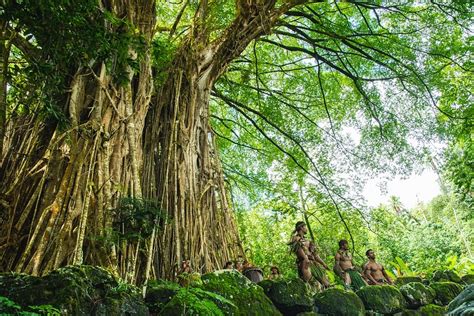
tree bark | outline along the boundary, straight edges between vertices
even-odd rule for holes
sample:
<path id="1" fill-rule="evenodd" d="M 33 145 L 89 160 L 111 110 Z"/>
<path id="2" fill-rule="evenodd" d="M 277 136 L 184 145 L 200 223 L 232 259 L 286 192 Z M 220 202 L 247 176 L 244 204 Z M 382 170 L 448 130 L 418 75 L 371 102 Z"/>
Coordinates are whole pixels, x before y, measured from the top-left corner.
<path id="1" fill-rule="evenodd" d="M 67 131 L 61 131 L 55 123 L 41 121 L 36 117 L 22 117 L 16 121 L 17 126 L 0 169 L 1 185 L 0 199 L 5 201 L 1 207 L 6 215 L 0 225 L 0 261 L 2 270 L 12 270 L 39 275 L 66 264 L 87 263 L 114 267 L 124 271 L 120 266 L 138 259 L 135 255 L 139 245 L 128 244 L 123 252 L 101 241 L 109 237 L 112 221 L 110 210 L 115 207 L 121 196 L 141 197 L 142 132 L 153 89 L 149 49 L 139 61 L 139 73 L 128 67 L 129 83 L 118 85 L 102 62 L 89 68 L 78 66 L 72 77 L 69 91 L 64 97 L 65 111 L 71 123 Z M 134 25 L 149 45 L 152 38 L 155 21 L 155 5 L 153 0 L 135 1 L 103 1 L 100 5 L 117 16 L 124 17 Z M 135 58 L 136 53 L 130 49 L 130 58 Z"/>
<path id="2" fill-rule="evenodd" d="M 140 70 L 136 73 L 129 69 L 129 83 L 123 86 L 117 85 L 103 63 L 90 68 L 79 68 L 71 76 L 70 90 L 64 97 L 65 110 L 71 122 L 70 128 L 64 132 L 51 122 L 42 122 L 33 116 L 19 118 L 0 169 L 0 207 L 5 215 L 0 218 L 0 269 L 41 274 L 66 264 L 83 262 L 116 268 L 126 280 L 142 282 L 150 273 L 153 277 L 172 278 L 181 259 L 191 259 L 194 270 L 205 272 L 222 267 L 223 263 L 244 254 L 227 194 L 214 136 L 209 124 L 209 97 L 213 84 L 232 60 L 239 56 L 252 40 L 270 31 L 280 15 L 293 6 L 305 1 L 289 1 L 275 9 L 276 0 L 238 0 L 237 17 L 218 39 L 211 41 L 209 31 L 205 25 L 206 1 L 201 2 L 190 34 L 177 51 L 165 83 L 152 99 L 153 88 L 149 48 L 140 61 Z M 160 219 L 153 233 L 155 240 L 135 243 L 120 242 L 111 247 L 106 241 L 114 219 L 110 212 L 122 196 L 143 197 L 159 201 L 166 218 Z M 100 6 L 121 18 L 125 17 L 137 27 L 148 43 L 152 40 L 155 15 L 154 0 L 126 1 L 103 0 Z M 134 58 L 137 54 L 132 50 L 129 57 Z M 150 269 L 152 252 L 154 263 Z"/>

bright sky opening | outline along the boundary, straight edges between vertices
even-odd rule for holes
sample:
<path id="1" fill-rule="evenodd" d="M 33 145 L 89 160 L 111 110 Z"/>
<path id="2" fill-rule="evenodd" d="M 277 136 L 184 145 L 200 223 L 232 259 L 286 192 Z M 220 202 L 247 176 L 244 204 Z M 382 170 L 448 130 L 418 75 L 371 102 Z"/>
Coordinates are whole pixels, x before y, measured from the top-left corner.
<path id="1" fill-rule="evenodd" d="M 364 189 L 363 193 L 370 207 L 375 207 L 382 203 L 383 204 L 387 204 L 390 200 L 391 195 L 399 197 L 404 207 L 409 209 L 412 208 L 421 202 L 426 203 L 441 193 L 438 178 L 435 172 L 430 169 L 426 169 L 420 174 L 413 174 L 409 177 L 405 179 L 399 177 L 387 182 L 386 188 L 386 192 L 383 192 L 380 186 L 381 181 L 376 179 L 368 181 Z"/>

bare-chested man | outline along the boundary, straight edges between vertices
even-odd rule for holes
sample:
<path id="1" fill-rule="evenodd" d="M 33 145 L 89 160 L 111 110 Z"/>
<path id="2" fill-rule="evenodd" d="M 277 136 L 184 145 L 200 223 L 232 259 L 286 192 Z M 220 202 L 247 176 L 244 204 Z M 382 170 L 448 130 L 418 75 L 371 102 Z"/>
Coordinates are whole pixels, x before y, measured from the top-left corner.
<path id="1" fill-rule="evenodd" d="M 394 284 L 390 278 L 387 274 L 382 264 L 377 263 L 375 259 L 375 255 L 374 250 L 370 249 L 366 251 L 366 256 L 368 257 L 369 261 L 364 265 L 363 270 L 363 274 L 367 280 L 369 285 L 371 285 Z"/>
<path id="2" fill-rule="evenodd" d="M 329 282 L 321 266 L 328 270 L 328 267 L 316 252 L 315 244 L 305 239 L 305 235 L 307 232 L 307 228 L 305 222 L 300 221 L 295 224 L 295 230 L 293 231 L 293 235 L 289 244 L 292 251 L 297 255 L 297 264 L 299 277 L 305 282 L 309 282 L 313 278 L 320 282 L 326 288 L 330 286 Z"/>
<path id="3" fill-rule="evenodd" d="M 356 291 L 362 287 L 367 285 L 366 283 L 358 271 L 355 270 L 351 253 L 350 254 L 347 240 L 339 240 L 339 249 L 336 254 L 335 261 L 334 272 L 341 277 L 345 284 L 346 288 L 351 288 Z"/>

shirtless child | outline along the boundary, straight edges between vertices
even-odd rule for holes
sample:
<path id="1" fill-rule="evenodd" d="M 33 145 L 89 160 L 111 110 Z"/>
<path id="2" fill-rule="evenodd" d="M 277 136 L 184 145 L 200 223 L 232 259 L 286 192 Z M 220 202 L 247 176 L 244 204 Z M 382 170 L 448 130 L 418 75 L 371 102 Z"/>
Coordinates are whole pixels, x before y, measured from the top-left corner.
<path id="1" fill-rule="evenodd" d="M 369 285 L 394 284 L 390 278 L 387 274 L 382 264 L 377 263 L 375 260 L 375 254 L 373 250 L 369 249 L 366 253 L 367 258 L 368 257 L 369 261 L 364 265 L 363 270 L 363 274 L 366 278 L 369 284 Z"/>

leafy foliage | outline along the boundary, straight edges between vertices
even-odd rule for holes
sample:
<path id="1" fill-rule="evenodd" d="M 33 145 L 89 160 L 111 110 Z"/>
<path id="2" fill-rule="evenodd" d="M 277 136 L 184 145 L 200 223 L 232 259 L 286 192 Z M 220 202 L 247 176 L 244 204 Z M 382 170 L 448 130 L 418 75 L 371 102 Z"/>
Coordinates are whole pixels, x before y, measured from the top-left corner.
<path id="1" fill-rule="evenodd" d="M 6 314 L 10 315 L 33 316 L 45 315 L 52 316 L 57 316 L 61 315 L 60 310 L 56 308 L 51 305 L 47 305 L 29 306 L 23 309 L 22 307 L 6 297 L 0 295 L 0 312 L 2 315 Z"/>
<path id="2" fill-rule="evenodd" d="M 125 197 L 121 199 L 117 208 L 113 210 L 114 215 L 114 233 L 117 234 L 120 239 L 136 241 L 150 237 L 154 228 L 158 226 L 160 222 L 167 220 L 166 219 L 157 201 L 147 199 L 131 197 Z"/>
<path id="3" fill-rule="evenodd" d="M 4 17 L 11 25 L 10 31 L 23 41 L 22 59 L 28 63 L 26 67 L 12 65 L 12 73 L 13 81 L 17 82 L 9 93 L 14 102 L 29 108 L 34 100 L 43 119 L 58 123 L 63 130 L 69 125 L 64 105 L 64 94 L 70 86 L 72 76 L 81 68 L 88 68 L 92 70 L 102 62 L 106 63 L 108 69 L 115 80 L 119 84 L 128 83 L 129 71 L 138 71 L 138 61 L 145 49 L 144 39 L 137 33 L 136 28 L 124 19 L 116 17 L 107 11 L 98 9 L 98 4 L 96 0 L 88 0 L 77 3 L 65 0 L 31 1 L 10 1 L 4 9 Z M 138 53 L 136 58 L 130 57 L 130 49 Z M 27 90 L 29 94 L 27 98 L 23 98 Z"/>

